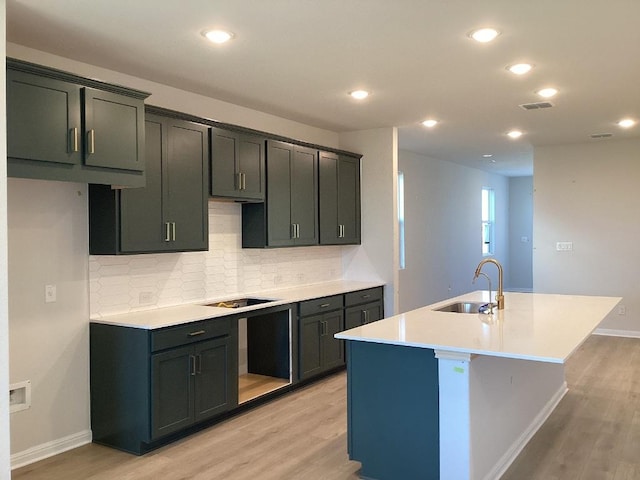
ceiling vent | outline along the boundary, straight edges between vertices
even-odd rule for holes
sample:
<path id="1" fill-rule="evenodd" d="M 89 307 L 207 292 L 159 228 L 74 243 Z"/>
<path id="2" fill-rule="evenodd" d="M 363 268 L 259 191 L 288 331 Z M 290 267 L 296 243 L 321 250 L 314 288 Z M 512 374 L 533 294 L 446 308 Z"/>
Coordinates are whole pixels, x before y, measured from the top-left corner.
<path id="1" fill-rule="evenodd" d="M 553 104 L 549 102 L 537 102 L 533 103 L 530 103 L 518 105 L 522 108 L 526 110 L 533 110 L 549 108 L 553 107 Z"/>
<path id="2" fill-rule="evenodd" d="M 607 138 L 611 137 L 614 135 L 611 133 L 595 133 L 597 134 L 592 134 L 590 135 L 592 139 Z"/>

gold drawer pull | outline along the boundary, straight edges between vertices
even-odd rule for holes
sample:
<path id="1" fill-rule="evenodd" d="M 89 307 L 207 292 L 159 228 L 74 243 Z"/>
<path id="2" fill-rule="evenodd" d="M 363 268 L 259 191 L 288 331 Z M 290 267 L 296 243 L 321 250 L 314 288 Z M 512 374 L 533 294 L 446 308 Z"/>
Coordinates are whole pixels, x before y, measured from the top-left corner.
<path id="1" fill-rule="evenodd" d="M 197 331 L 188 333 L 188 336 L 191 337 L 198 336 L 206 333 L 206 331 L 204 330 L 201 330 Z"/>

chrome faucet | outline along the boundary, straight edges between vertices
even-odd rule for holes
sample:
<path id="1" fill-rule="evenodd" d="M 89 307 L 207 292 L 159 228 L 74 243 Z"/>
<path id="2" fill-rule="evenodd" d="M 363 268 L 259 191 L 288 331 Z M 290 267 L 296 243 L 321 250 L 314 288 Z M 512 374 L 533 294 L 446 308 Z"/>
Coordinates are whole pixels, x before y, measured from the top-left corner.
<path id="1" fill-rule="evenodd" d="M 475 271 L 473 279 L 474 282 L 481 274 L 486 275 L 481 272 L 483 266 L 487 263 L 492 263 L 496 265 L 498 269 L 498 288 L 497 293 L 495 298 L 497 305 L 498 310 L 504 309 L 503 279 L 503 269 L 501 265 L 498 261 L 493 258 L 486 258 L 479 263 Z M 491 286 L 490 288 L 490 296 L 491 294 Z M 491 304 L 491 297 L 490 299 L 489 299 Z"/>

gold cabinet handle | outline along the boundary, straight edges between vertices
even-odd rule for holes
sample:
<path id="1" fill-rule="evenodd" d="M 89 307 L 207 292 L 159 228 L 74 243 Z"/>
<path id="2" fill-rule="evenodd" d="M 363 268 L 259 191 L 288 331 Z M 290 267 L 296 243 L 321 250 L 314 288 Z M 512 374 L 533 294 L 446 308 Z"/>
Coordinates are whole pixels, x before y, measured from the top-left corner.
<path id="1" fill-rule="evenodd" d="M 236 172 L 236 189 L 238 190 L 242 190 L 242 173 L 238 172 L 237 174 Z"/>
<path id="2" fill-rule="evenodd" d="M 176 241 L 176 223 L 174 222 L 171 223 L 172 227 L 172 237 L 173 241 Z"/>
<path id="3" fill-rule="evenodd" d="M 71 140 L 72 148 L 72 152 L 78 152 L 79 145 L 78 144 L 78 129 L 79 128 L 75 127 L 70 129 Z"/>
<path id="4" fill-rule="evenodd" d="M 198 330 L 200 331 L 196 331 L 188 333 L 189 338 L 190 337 L 193 337 L 201 335 L 206 333 L 206 330 Z"/>
<path id="5" fill-rule="evenodd" d="M 165 236 L 164 241 L 167 242 L 171 241 L 170 232 L 170 222 L 165 222 Z"/>
<path id="6" fill-rule="evenodd" d="M 246 175 L 245 173 L 241 173 L 242 183 L 242 190 L 246 190 Z"/>
<path id="7" fill-rule="evenodd" d="M 91 129 L 92 130 L 89 130 L 87 134 L 88 138 L 89 150 L 89 154 L 94 154 L 95 152 L 95 130 Z"/>
<path id="8" fill-rule="evenodd" d="M 189 357 L 190 363 L 190 374 L 191 376 L 195 376 L 196 374 L 196 358 L 194 355 L 190 355 Z"/>

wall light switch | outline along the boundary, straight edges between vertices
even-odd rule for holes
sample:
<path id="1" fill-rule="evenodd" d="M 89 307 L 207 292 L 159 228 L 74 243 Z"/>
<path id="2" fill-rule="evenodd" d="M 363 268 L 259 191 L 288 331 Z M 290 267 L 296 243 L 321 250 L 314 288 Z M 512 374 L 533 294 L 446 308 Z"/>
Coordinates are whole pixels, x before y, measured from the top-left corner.
<path id="1" fill-rule="evenodd" d="M 51 303 L 56 302 L 57 298 L 57 292 L 56 285 L 46 285 L 45 288 L 45 303 Z"/>

